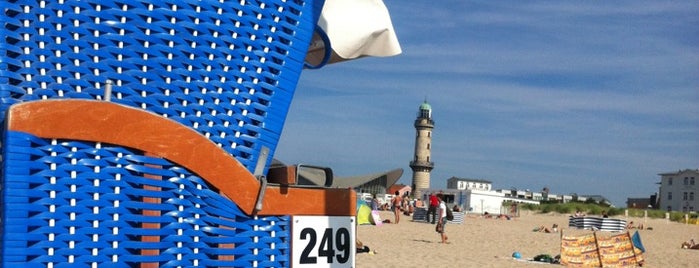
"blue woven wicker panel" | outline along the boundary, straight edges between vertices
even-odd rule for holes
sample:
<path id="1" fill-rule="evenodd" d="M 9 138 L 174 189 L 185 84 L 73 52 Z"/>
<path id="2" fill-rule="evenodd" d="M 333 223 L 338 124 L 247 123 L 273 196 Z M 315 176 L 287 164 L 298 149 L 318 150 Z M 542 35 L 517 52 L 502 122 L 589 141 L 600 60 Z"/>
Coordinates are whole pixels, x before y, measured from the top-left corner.
<path id="1" fill-rule="evenodd" d="M 289 216 L 253 218 L 242 213 L 234 203 L 220 195 L 199 177 L 165 159 L 143 156 L 141 152 L 107 144 L 42 139 L 23 133 L 7 131 L 3 155 L 5 171 L 3 197 L 2 263 L 5 267 L 89 267 L 93 265 L 121 267 L 135 266 L 141 263 L 156 262 L 162 267 L 190 266 L 269 267 L 289 267 Z M 141 255 L 143 249 L 157 250 L 156 256 Z M 143 236 L 158 237 L 156 241 L 141 241 Z M 157 211 L 159 215 L 144 215 L 144 211 Z M 146 228 L 145 224 L 160 224 L 159 228 Z M 234 260 L 223 260 L 226 256 Z"/>
<path id="2" fill-rule="evenodd" d="M 149 110 L 196 129 L 237 158 L 249 170 L 253 172 L 261 146 L 268 147 L 274 153 L 303 64 L 308 45 L 323 1 L 284 0 L 186 1 L 122 1 L 100 0 L 70 1 L 0 1 L 2 27 L 0 33 L 0 119 L 11 103 L 56 98 L 102 99 L 106 80 L 113 81 L 112 101 Z"/>

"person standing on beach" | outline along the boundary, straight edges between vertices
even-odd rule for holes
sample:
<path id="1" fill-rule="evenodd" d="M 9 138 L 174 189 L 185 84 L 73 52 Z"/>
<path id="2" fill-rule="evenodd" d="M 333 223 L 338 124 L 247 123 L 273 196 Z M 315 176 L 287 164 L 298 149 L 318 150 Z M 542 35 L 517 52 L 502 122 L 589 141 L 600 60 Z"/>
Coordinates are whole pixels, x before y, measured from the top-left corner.
<path id="1" fill-rule="evenodd" d="M 376 194 L 373 194 L 373 196 L 371 202 L 371 206 L 372 210 L 378 210 L 379 208 L 379 202 L 376 196 Z"/>
<path id="2" fill-rule="evenodd" d="M 446 244 L 448 244 L 448 238 L 445 231 L 445 226 L 447 222 L 447 214 L 446 209 L 447 211 L 446 203 L 444 202 L 444 198 L 442 194 L 438 194 L 437 197 L 439 201 L 439 204 L 437 209 L 438 211 L 439 219 L 437 223 L 436 229 L 439 234 L 440 232 L 441 239 L 441 243 Z"/>
<path id="3" fill-rule="evenodd" d="M 395 220 L 395 224 L 398 224 L 400 219 L 400 215 L 402 206 L 402 199 L 398 190 L 397 192 L 396 190 L 395 195 L 391 201 L 392 203 L 392 207 L 394 214 Z"/>
<path id="4" fill-rule="evenodd" d="M 437 197 L 434 193 L 431 193 L 429 197 L 429 205 L 428 210 L 426 216 L 426 221 L 430 223 L 430 214 L 432 218 L 431 223 L 435 225 L 436 219 L 436 215 L 437 209 L 439 205 L 439 201 Z"/>

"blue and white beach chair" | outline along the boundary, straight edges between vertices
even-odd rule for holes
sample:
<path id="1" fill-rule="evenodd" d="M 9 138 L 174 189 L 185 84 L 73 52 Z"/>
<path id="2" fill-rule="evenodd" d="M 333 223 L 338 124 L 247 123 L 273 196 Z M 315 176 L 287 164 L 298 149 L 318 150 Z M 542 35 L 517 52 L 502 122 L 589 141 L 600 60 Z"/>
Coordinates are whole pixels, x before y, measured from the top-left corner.
<path id="1" fill-rule="evenodd" d="M 313 189 L 266 185 L 262 177 L 270 165 L 323 3 L 323 0 L 147 1 L 132 0 L 34 1 L 0 1 L 2 27 L 0 31 L 0 117 L 3 121 L 2 137 L 0 267 L 145 267 L 216 266 L 241 267 L 289 267 L 292 263 L 292 217 L 296 215 L 353 216 L 355 194 L 346 189 Z M 354 238 L 342 233 L 339 244 L 353 249 Z M 351 257 L 338 254 L 336 261 L 346 261 Z"/>

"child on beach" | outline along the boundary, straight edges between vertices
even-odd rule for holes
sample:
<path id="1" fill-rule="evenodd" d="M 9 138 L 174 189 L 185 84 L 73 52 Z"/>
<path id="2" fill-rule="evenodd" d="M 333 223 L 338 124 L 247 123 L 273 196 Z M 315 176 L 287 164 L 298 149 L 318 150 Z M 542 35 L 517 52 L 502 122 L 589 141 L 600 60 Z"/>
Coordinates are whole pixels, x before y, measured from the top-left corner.
<path id="1" fill-rule="evenodd" d="M 436 231 L 441 234 L 440 235 L 441 239 L 441 243 L 446 244 L 448 244 L 448 238 L 445 232 L 445 226 L 447 222 L 447 214 L 446 210 L 447 210 L 446 204 L 443 200 L 443 195 L 438 193 L 437 197 L 439 200 L 439 205 L 437 211 L 437 215 L 439 215 L 439 218 L 437 222 Z"/>

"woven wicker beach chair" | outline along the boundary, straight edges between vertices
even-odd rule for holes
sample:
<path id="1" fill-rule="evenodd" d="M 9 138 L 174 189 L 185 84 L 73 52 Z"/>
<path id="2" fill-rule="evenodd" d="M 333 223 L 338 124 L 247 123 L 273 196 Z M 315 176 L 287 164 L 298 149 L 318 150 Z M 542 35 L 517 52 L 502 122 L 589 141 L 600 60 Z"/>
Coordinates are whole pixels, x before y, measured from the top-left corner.
<path id="1" fill-rule="evenodd" d="M 60 1 L 18 1 L 1 1 L 0 56 L 0 117 L 3 121 L 1 185 L 0 266 L 5 267 L 179 267 L 202 266 L 249 267 L 287 267 L 291 265 L 292 218 L 296 215 L 351 216 L 355 213 L 354 192 L 346 189 L 295 188 L 291 185 L 266 185 L 264 178 L 272 159 L 322 5 L 323 0 L 205 1 L 112 1 L 108 0 Z"/>

